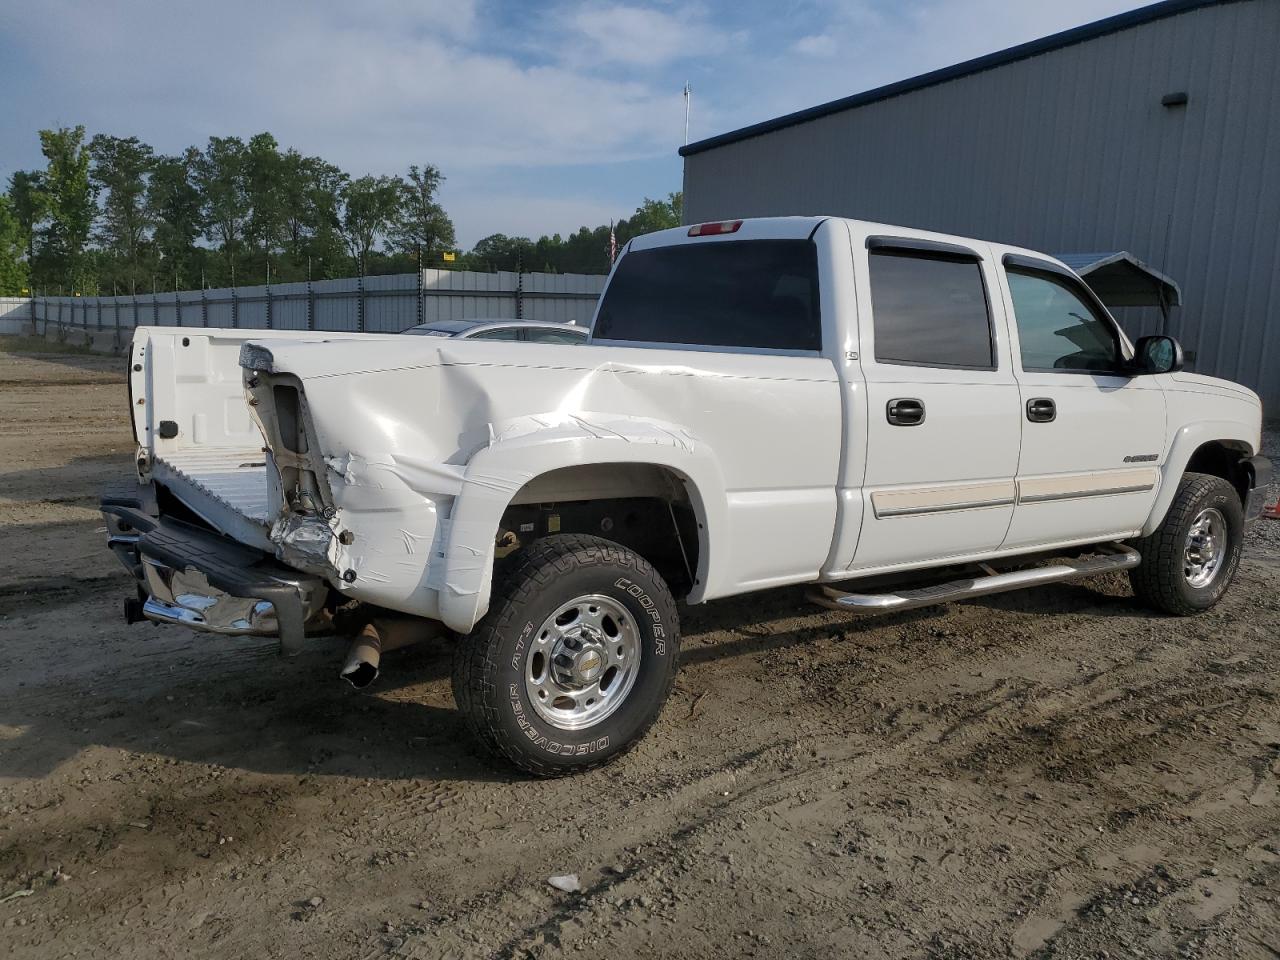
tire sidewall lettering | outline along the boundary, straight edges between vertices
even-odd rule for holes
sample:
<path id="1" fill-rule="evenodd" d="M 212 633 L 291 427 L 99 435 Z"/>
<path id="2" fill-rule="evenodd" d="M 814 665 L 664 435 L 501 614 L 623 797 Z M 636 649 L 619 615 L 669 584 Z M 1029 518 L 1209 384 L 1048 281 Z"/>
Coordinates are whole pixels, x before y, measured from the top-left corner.
<path id="1" fill-rule="evenodd" d="M 509 698 L 516 723 L 522 733 L 532 745 L 554 755 L 565 757 L 590 755 L 606 749 L 610 746 L 610 736 L 603 735 L 584 742 L 574 743 L 563 743 L 555 740 L 544 733 L 528 718 L 519 691 L 519 684 L 511 683 L 508 690 Z"/>
<path id="2" fill-rule="evenodd" d="M 662 657 L 666 656 L 667 631 L 657 603 L 653 599 L 642 587 L 626 577 L 618 577 L 614 583 L 614 587 L 639 604 L 652 629 L 654 644 L 654 655 Z"/>
<path id="3" fill-rule="evenodd" d="M 669 623 L 669 600 L 654 592 L 643 580 L 608 571 L 603 582 L 575 580 L 541 594 L 542 600 L 518 620 L 505 655 L 498 661 L 507 674 L 498 687 L 499 699 L 513 727 L 512 732 L 530 749 L 547 756 L 575 762 L 614 751 L 630 740 L 629 727 L 639 720 L 623 718 L 620 713 L 629 709 L 643 713 L 645 703 L 625 704 L 620 711 L 598 725 L 579 731 L 558 729 L 548 724 L 534 712 L 527 701 L 524 680 L 544 606 L 552 607 L 563 598 L 563 590 L 597 591 L 615 596 L 634 618 L 645 654 L 640 670 L 656 679 L 668 670 L 670 644 L 678 642 L 675 622 Z M 629 696 L 647 699 L 643 678 Z"/>

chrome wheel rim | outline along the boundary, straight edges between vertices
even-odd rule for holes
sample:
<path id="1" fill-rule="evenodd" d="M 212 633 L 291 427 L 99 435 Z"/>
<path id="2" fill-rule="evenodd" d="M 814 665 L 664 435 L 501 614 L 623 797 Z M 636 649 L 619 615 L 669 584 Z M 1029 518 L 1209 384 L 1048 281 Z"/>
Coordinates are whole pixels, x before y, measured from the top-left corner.
<path id="1" fill-rule="evenodd" d="M 1186 581 L 1192 588 L 1203 588 L 1212 582 L 1220 571 L 1227 550 L 1227 525 L 1223 515 L 1216 507 L 1203 509 L 1196 517 L 1189 529 L 1184 550 L 1183 570 Z"/>
<path id="2" fill-rule="evenodd" d="M 594 594 L 578 597 L 558 607 L 542 624 L 535 635 L 524 664 L 525 690 L 535 713 L 549 725 L 565 730 L 577 730 L 600 723 L 621 705 L 634 686 L 642 654 L 637 626 L 624 605 L 609 597 Z"/>

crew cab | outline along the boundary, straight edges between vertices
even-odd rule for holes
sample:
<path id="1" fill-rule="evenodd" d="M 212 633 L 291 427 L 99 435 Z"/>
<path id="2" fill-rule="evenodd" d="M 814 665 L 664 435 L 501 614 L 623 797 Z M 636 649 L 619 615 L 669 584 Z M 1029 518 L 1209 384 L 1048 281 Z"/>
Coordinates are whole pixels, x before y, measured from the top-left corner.
<path id="1" fill-rule="evenodd" d="M 1261 402 L 1247 387 L 1184 371 L 1179 344 L 1164 335 L 1132 342 L 1085 284 L 1062 263 L 1039 252 L 983 241 L 827 216 L 702 223 L 635 238 L 618 256 L 584 345 L 300 332 L 139 328 L 131 346 L 131 402 L 138 443 L 135 478 L 103 499 L 111 544 L 139 582 L 126 614 L 222 634 L 276 635 L 285 654 L 299 652 L 310 633 L 339 630 L 356 636 L 344 673 L 362 683 L 377 675 L 381 648 L 436 631 L 455 642 L 454 696 L 477 740 L 526 771 L 549 776 L 598 765 L 631 747 L 656 719 L 675 678 L 680 640 L 678 602 L 693 604 L 791 584 L 810 584 L 813 601 L 849 613 L 890 611 L 1126 569 L 1138 600 L 1162 614 L 1189 615 L 1216 604 L 1237 572 L 1244 525 L 1259 515 L 1272 466 L 1260 453 Z"/>

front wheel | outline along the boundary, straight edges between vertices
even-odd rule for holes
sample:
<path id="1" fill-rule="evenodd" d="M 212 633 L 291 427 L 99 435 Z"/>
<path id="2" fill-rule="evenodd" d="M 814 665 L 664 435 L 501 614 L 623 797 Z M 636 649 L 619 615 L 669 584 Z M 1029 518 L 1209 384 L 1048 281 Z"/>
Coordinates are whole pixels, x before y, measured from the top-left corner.
<path id="1" fill-rule="evenodd" d="M 1234 578 L 1240 559 L 1243 535 L 1243 511 L 1239 495 L 1227 481 L 1212 475 L 1187 473 L 1183 477 L 1165 518 L 1153 533 L 1133 544 L 1143 556 L 1141 564 L 1130 571 L 1131 583 L 1138 598 L 1159 611 L 1179 616 L 1187 616 L 1210 608 L 1220 600 Z"/>
<path id="2" fill-rule="evenodd" d="M 461 638 L 455 657 L 452 683 L 455 699 L 471 731 L 483 745 L 527 772 L 550 777 L 595 767 L 631 749 L 655 721 L 674 684 L 678 658 L 679 626 L 675 603 L 665 582 L 642 557 L 616 543 L 592 536 L 558 535 L 538 540 L 520 553 L 506 575 L 495 583 L 489 611 L 469 636 Z"/>

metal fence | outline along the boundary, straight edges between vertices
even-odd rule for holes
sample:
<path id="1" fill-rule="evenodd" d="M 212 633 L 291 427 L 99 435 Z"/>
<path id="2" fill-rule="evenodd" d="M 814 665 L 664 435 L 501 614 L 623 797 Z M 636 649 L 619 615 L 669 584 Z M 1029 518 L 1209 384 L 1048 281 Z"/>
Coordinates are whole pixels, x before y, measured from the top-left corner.
<path id="1" fill-rule="evenodd" d="M 530 319 L 588 325 L 606 278 L 598 275 L 424 270 L 414 274 L 362 277 L 239 288 L 225 288 L 107 297 L 34 297 L 30 302 L 30 322 L 36 335 L 79 330 L 91 335 L 108 334 L 118 347 L 137 325 L 396 333 L 420 323 L 444 319 Z"/>

